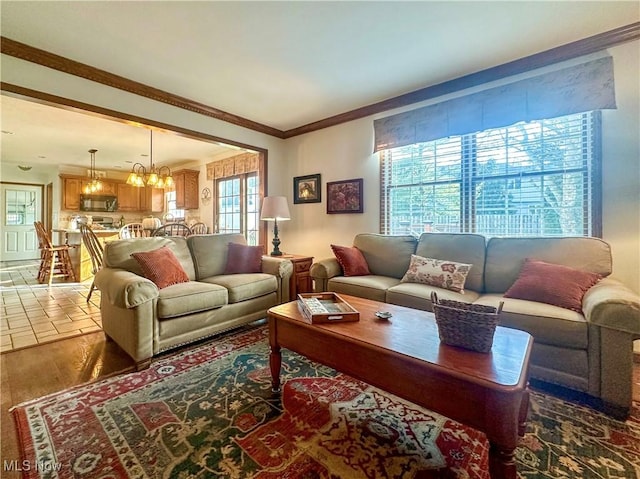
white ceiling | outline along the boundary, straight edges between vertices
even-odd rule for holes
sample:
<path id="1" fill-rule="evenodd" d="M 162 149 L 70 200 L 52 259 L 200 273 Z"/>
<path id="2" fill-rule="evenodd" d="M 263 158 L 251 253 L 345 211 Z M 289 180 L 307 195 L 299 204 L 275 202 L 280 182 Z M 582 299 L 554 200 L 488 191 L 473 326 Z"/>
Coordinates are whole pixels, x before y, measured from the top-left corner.
<path id="1" fill-rule="evenodd" d="M 364 106 L 517 59 L 638 21 L 640 17 L 639 1 L 504 1 L 500 2 L 426 1 L 287 2 L 139 1 L 42 2 L 1 1 L 1 33 L 6 37 L 275 128 L 288 130 Z M 103 129 L 101 137 L 63 134 L 60 126 L 74 121 L 74 130 L 84 132 L 83 123 L 102 121 L 54 108 L 45 115 L 36 131 L 30 131 L 29 140 L 43 152 L 32 159 L 34 149 L 19 144 L 14 135 L 2 135 L 2 160 L 24 154 L 25 160 L 37 161 L 37 156 L 71 157 L 71 151 L 80 161 L 88 162 L 88 148 L 98 148 L 97 160 L 113 151 L 131 161 L 140 161 L 140 153 L 149 151 L 140 127 L 132 134 Z M 49 108 L 11 101 L 2 97 L 2 130 L 25 128 L 22 108 Z M 160 140 L 157 148 L 154 135 L 154 160 L 162 164 Z M 216 155 L 204 147 L 192 155 Z"/>

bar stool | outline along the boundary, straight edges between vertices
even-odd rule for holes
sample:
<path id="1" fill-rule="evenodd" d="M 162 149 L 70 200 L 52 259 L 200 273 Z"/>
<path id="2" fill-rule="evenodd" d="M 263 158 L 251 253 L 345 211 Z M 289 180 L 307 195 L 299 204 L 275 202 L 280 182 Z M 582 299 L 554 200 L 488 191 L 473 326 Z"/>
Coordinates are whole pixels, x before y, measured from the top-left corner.
<path id="1" fill-rule="evenodd" d="M 54 246 L 51 241 L 46 231 L 42 222 L 36 221 L 34 224 L 39 243 L 41 250 L 41 262 L 38 274 L 38 282 L 51 284 L 54 277 L 68 280 L 75 281 L 75 276 L 69 253 L 69 245 L 64 245 Z"/>

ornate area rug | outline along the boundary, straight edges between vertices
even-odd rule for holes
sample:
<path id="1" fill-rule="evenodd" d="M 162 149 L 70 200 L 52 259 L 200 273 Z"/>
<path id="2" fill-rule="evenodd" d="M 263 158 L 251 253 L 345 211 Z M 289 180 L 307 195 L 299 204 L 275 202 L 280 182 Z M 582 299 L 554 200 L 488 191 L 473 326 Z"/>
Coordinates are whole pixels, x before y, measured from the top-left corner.
<path id="1" fill-rule="evenodd" d="M 63 478 L 346 478 L 488 478 L 488 444 L 483 434 L 283 349 L 282 398 L 271 394 L 266 326 L 214 339 L 209 343 L 154 361 L 148 370 L 106 379 L 41 398 L 13 408 L 23 453 L 24 477 Z M 628 422 L 618 422 L 587 408 L 533 392 L 527 432 L 516 452 L 520 478 L 640 478 L 640 415 L 637 408 Z"/>

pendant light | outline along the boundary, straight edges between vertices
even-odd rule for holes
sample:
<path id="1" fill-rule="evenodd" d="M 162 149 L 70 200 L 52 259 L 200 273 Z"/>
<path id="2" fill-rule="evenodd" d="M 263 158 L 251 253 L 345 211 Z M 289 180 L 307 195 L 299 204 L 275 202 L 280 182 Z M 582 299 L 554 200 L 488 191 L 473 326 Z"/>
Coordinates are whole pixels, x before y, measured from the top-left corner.
<path id="1" fill-rule="evenodd" d="M 153 130 L 150 130 L 150 165 L 148 170 L 140 163 L 135 163 L 126 181 L 127 184 L 138 187 L 150 186 L 151 187 L 172 189 L 171 188 L 175 185 L 172 177 L 170 168 L 164 165 L 157 170 L 153 162 Z"/>
<path id="2" fill-rule="evenodd" d="M 85 194 L 90 194 L 102 191 L 103 187 L 102 182 L 98 179 L 97 174 L 95 168 L 95 153 L 99 150 L 95 149 L 91 149 L 87 151 L 91 154 L 90 172 L 89 181 L 85 186 L 83 190 Z"/>

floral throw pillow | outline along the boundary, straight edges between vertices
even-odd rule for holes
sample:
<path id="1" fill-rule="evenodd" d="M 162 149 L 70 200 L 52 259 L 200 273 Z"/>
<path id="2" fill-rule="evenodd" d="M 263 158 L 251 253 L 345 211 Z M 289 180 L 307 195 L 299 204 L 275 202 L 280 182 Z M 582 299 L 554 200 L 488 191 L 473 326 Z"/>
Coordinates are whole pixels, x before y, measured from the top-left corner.
<path id="1" fill-rule="evenodd" d="M 401 281 L 405 282 L 420 283 L 441 288 L 463 293 L 467 276 L 472 266 L 471 264 L 467 264 L 412 255 L 410 264 L 408 269 Z"/>

